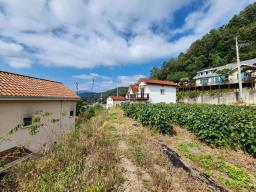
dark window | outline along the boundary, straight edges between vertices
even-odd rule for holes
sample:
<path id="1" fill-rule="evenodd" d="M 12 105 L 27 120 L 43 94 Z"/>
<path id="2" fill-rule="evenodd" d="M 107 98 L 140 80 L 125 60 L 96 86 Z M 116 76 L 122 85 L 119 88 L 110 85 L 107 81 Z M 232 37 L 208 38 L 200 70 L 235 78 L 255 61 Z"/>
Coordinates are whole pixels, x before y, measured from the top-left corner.
<path id="1" fill-rule="evenodd" d="M 27 126 L 32 124 L 32 117 L 27 117 L 23 119 L 23 122 L 24 126 Z"/>
<path id="2" fill-rule="evenodd" d="M 165 89 L 160 89 L 161 96 L 162 95 L 166 94 L 165 93 Z"/>
<path id="3" fill-rule="evenodd" d="M 72 109 L 70 112 L 70 117 L 73 117 L 74 115 L 74 111 Z"/>

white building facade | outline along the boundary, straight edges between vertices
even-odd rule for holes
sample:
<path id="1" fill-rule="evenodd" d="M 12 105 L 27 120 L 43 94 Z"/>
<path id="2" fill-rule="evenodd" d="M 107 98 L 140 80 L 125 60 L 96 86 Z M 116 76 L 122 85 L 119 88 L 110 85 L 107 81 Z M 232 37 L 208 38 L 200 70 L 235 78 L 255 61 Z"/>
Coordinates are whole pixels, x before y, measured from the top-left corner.
<path id="1" fill-rule="evenodd" d="M 121 104 L 122 103 L 126 101 L 125 97 L 121 96 L 109 96 L 107 99 L 107 104 L 106 108 L 108 109 Z"/>
<path id="2" fill-rule="evenodd" d="M 136 85 L 131 85 L 127 94 L 126 98 L 131 101 L 138 102 L 159 103 L 176 103 L 176 83 L 169 81 L 154 80 L 141 78 Z M 135 94 L 134 91 L 134 90 L 138 90 Z M 135 89 L 133 88 L 136 86 L 138 87 Z"/>
<path id="3" fill-rule="evenodd" d="M 238 83 L 238 74 L 237 63 L 231 63 L 226 65 L 218 67 L 207 69 L 200 71 L 197 72 L 197 75 L 193 78 L 196 82 L 196 86 L 201 86 L 216 85 L 228 83 L 233 84 Z M 249 60 L 241 61 L 240 66 L 241 64 L 241 78 L 243 82 L 250 81 L 254 78 L 256 77 L 256 59 L 253 59 Z M 221 71 L 226 71 L 224 70 L 228 71 L 228 74 L 222 74 Z"/>

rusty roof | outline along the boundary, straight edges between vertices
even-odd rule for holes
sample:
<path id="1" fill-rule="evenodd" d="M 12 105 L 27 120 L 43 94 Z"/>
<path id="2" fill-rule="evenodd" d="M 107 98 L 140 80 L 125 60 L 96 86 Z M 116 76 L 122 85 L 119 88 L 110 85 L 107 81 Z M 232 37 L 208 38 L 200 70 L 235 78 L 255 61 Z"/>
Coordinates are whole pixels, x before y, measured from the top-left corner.
<path id="1" fill-rule="evenodd" d="M 60 99 L 75 100 L 79 99 L 79 97 L 62 83 L 43 79 L 24 75 L 17 74 L 3 71 L 0 71 L 0 97 L 10 98 L 19 97 L 43 98 L 54 99 Z"/>

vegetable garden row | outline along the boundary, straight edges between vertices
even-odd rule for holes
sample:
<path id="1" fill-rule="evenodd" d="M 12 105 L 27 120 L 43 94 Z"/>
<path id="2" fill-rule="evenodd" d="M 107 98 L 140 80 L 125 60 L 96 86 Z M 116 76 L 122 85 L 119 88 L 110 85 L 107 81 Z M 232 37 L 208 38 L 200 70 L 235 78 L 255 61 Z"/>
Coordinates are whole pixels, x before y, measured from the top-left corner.
<path id="1" fill-rule="evenodd" d="M 196 134 L 197 137 L 211 146 L 216 146 L 214 147 L 223 146 L 235 148 L 238 147 L 247 152 L 255 157 L 256 155 L 256 107 L 237 106 L 217 105 L 193 104 L 137 104 L 125 103 L 121 105 L 126 116 L 136 119 L 144 125 L 152 128 L 162 133 L 167 134 L 172 133 L 172 124 L 177 124 Z"/>

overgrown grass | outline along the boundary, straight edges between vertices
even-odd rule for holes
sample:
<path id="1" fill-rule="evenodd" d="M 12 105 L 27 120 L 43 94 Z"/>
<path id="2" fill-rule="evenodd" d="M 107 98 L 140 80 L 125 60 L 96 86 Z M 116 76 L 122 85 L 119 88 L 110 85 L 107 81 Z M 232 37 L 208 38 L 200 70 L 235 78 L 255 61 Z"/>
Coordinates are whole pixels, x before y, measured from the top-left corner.
<path id="1" fill-rule="evenodd" d="M 98 116 L 83 124 L 80 129 L 67 134 L 62 138 L 52 151 L 39 159 L 33 159 L 11 169 L 7 175 L 0 182 L 1 190 L 7 192 L 23 191 L 48 192 L 77 191 L 89 191 L 93 192 L 100 191 L 116 191 L 118 187 L 123 180 L 120 168 L 117 166 L 119 162 L 119 157 L 117 149 L 117 139 L 111 134 L 111 130 L 110 130 L 101 125 L 104 123 L 106 114 L 102 110 Z"/>
<path id="2" fill-rule="evenodd" d="M 252 180 L 253 176 L 251 175 L 246 171 L 242 169 L 235 165 L 226 162 L 221 158 L 223 157 L 216 158 L 212 155 L 210 154 L 206 154 L 202 151 L 201 150 L 201 145 L 195 142 L 189 142 L 191 143 L 186 143 L 180 144 L 178 149 L 183 155 L 199 165 L 200 166 L 206 169 L 207 173 L 210 173 L 207 175 L 211 175 L 213 170 L 216 170 L 220 172 L 222 176 L 217 176 L 219 181 L 223 184 L 227 186 L 237 190 L 241 190 L 241 189 L 250 191 L 255 188 L 255 187 Z"/>

